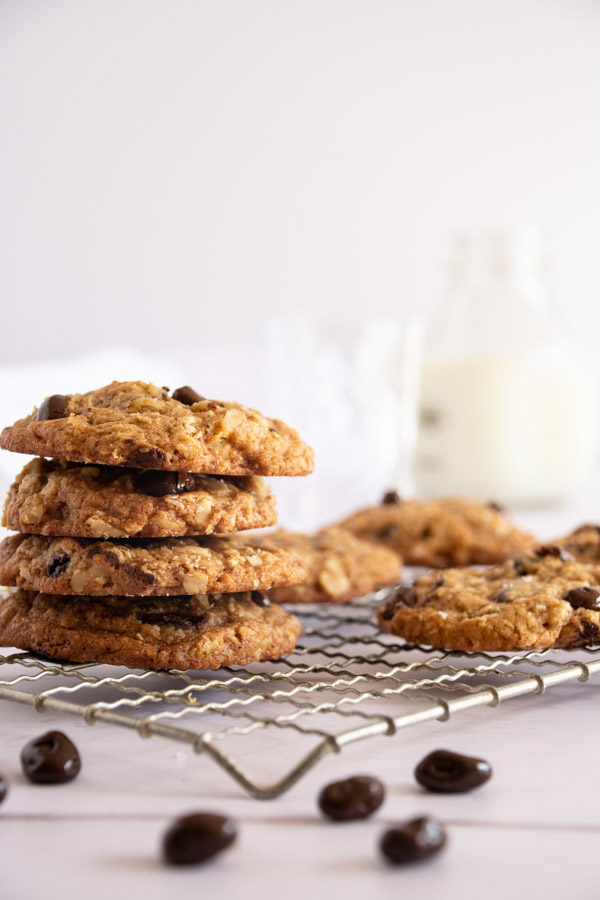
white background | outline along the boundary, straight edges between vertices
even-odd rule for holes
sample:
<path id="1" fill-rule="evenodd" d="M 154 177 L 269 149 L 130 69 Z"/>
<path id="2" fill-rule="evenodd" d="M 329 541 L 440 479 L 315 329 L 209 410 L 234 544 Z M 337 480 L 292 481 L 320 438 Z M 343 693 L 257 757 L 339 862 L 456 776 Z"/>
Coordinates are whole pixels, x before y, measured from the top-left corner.
<path id="1" fill-rule="evenodd" d="M 598 238 L 600 230 L 599 3 L 586 0 L 246 0 L 52 0 L 4 0 L 0 5 L 0 292 L 5 363 L 74 356 L 90 348 L 117 343 L 174 356 L 215 394 L 239 382 L 236 399 L 252 401 L 263 325 L 274 314 L 293 309 L 328 310 L 339 316 L 363 317 L 431 307 L 441 292 L 442 268 L 453 231 L 534 220 L 546 230 L 551 254 L 551 287 L 589 356 L 593 356 L 600 319 Z"/>

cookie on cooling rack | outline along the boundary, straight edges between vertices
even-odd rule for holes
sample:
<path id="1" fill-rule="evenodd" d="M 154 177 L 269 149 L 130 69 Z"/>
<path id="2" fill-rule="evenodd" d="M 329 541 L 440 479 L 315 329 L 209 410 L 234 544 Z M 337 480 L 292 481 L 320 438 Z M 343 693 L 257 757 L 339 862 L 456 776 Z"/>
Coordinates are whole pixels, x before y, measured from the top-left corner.
<path id="1" fill-rule="evenodd" d="M 477 564 L 490 564 L 504 561 L 514 553 L 534 546 L 536 542 L 532 536 L 515 527 L 496 504 L 480 504 L 458 498 L 450 498 L 433 501 L 411 499 L 404 501 L 394 492 L 387 492 L 380 505 L 360 510 L 338 524 L 360 538 L 383 544 L 400 554 L 405 564 L 439 568 Z"/>
<path id="2" fill-rule="evenodd" d="M 276 585 L 301 582 L 306 573 L 302 562 L 290 551 L 272 544 L 267 540 L 238 535 L 156 539 L 96 540 L 48 537 L 18 534 L 10 536 L 0 543 L 0 584 L 57 594 L 71 594 L 153 596 L 242 591 L 271 588 Z"/>
<path id="3" fill-rule="evenodd" d="M 473 651 L 504 651 L 574 647 L 600 643 L 600 566 L 579 562 L 563 549 L 556 546 L 548 546 L 514 556 L 504 564 L 486 568 L 455 568 L 423 575 L 411 585 L 398 588 L 387 603 L 378 610 L 378 622 L 383 629 L 410 642 L 426 644 L 439 649 Z"/>
<path id="4" fill-rule="evenodd" d="M 5 506 L 3 525 L 17 531 L 41 535 L 98 538 L 131 537 L 161 537 L 226 533 L 276 524 L 275 498 L 260 476 L 233 477 L 91 465 L 37 458 L 27 464 L 10 487 Z"/>
<path id="5" fill-rule="evenodd" d="M 311 535 L 292 533 L 282 530 L 269 534 L 267 539 L 271 544 L 294 552 L 304 564 L 308 574 L 301 584 L 275 587 L 268 592 L 271 599 L 279 603 L 342 603 L 399 581 L 402 567 L 400 558 L 393 551 L 359 539 L 344 530 L 332 527 Z"/>
<path id="6" fill-rule="evenodd" d="M 268 419 L 257 411 L 236 404 L 206 399 L 187 386 L 173 391 L 142 382 L 116 382 L 85 394 L 53 395 L 45 399 L 31 414 L 1 431 L 0 445 L 7 450 L 86 463 L 235 476 L 258 475 L 305 475 L 313 470 L 313 451 L 300 438 L 296 431 L 279 420 Z"/>
<path id="7" fill-rule="evenodd" d="M 280 607 L 273 605 L 259 592 L 177 597 L 160 597 L 138 601 L 129 597 L 58 596 L 15 589 L 0 593 L 0 644 L 71 662 L 94 662 L 145 668 L 211 669 L 269 659 L 275 659 L 294 650 L 301 628 L 297 619 Z"/>

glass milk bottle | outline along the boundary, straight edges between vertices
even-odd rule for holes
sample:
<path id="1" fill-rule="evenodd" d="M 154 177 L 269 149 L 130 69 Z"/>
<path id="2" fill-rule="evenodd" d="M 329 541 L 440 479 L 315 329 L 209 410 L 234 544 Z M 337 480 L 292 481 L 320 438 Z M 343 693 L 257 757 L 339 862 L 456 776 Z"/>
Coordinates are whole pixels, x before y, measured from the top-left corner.
<path id="1" fill-rule="evenodd" d="M 425 349 L 419 405 L 419 428 L 415 466 L 416 495 L 431 498 L 453 494 L 480 501 L 492 499 L 511 505 L 532 505 L 562 501 L 578 489 L 591 468 L 595 446 L 596 410 L 590 382 L 553 314 L 545 288 L 543 273 L 543 247 L 540 231 L 531 224 L 510 232 L 458 238 L 449 274 L 447 294 L 431 328 Z"/>

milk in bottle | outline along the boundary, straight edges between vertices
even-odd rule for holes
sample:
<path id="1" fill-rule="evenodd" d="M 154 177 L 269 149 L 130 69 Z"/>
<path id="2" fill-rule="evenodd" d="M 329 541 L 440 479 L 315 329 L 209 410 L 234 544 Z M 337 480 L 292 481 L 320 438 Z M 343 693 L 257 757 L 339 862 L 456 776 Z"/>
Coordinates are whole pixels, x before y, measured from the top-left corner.
<path id="1" fill-rule="evenodd" d="M 595 447 L 596 419 L 590 380 L 552 313 L 543 281 L 541 235 L 534 226 L 524 226 L 510 233 L 496 233 L 458 240 L 451 268 L 447 296 L 431 329 L 424 356 L 419 406 L 419 427 L 415 465 L 415 483 L 418 496 L 433 497 L 456 494 L 482 502 L 491 498 L 513 505 L 548 503 L 563 500 L 579 487 L 591 467 Z"/>

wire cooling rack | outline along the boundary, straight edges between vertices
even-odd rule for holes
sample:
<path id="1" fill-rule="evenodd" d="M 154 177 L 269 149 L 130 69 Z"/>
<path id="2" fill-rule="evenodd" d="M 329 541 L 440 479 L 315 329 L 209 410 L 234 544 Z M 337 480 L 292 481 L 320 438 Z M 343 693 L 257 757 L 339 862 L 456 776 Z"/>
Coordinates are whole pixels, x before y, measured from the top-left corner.
<path id="1" fill-rule="evenodd" d="M 304 630 L 295 652 L 282 660 L 208 672 L 130 670 L 119 667 L 62 664 L 22 652 L 0 656 L 0 699 L 31 705 L 36 711 L 48 710 L 80 716 L 88 723 L 101 722 L 134 730 L 142 737 L 159 736 L 189 745 L 197 752 L 209 755 L 250 794 L 261 799 L 271 799 L 285 792 L 328 753 L 341 751 L 348 743 L 383 735 L 394 736 L 400 729 L 434 720 L 445 720 L 461 711 L 484 705 L 491 706 L 525 695 L 537 695 L 571 680 L 584 683 L 600 672 L 600 648 L 571 651 L 544 650 L 505 654 L 443 652 L 404 642 L 380 631 L 375 620 L 375 607 L 385 600 L 386 592 L 379 592 L 349 605 L 293 609 L 302 621 Z M 247 760 L 276 759 L 280 748 L 289 751 L 292 741 L 299 760 L 272 783 L 265 783 L 248 772 Z"/>

